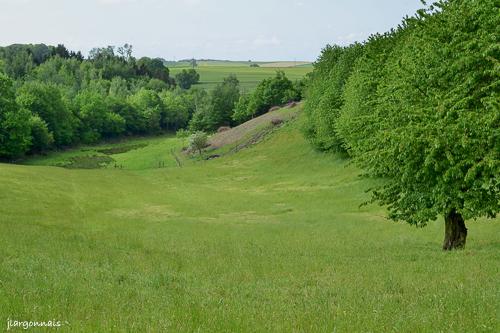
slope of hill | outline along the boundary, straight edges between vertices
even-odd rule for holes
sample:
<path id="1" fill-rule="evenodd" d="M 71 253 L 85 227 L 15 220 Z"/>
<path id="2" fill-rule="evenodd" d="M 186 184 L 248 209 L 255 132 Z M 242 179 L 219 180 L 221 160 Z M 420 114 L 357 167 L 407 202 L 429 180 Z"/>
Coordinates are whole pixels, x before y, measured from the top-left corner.
<path id="1" fill-rule="evenodd" d="M 227 147 L 238 143 L 245 144 L 245 141 L 252 140 L 252 138 L 261 137 L 274 128 L 297 116 L 300 108 L 293 102 L 290 106 L 268 112 L 231 129 L 214 135 L 209 139 L 210 149 L 228 148 Z"/>
<path id="2" fill-rule="evenodd" d="M 0 165 L 0 320 L 62 320 L 64 331 L 202 331 L 206 332 L 333 331 L 395 331 L 400 332 L 431 331 L 495 331 L 498 327 L 499 259 L 498 220 L 487 223 L 470 223 L 470 238 L 467 249 L 461 252 L 443 253 L 440 249 L 442 222 L 431 223 L 425 230 L 385 221 L 383 209 L 359 206 L 366 198 L 364 191 L 373 182 L 358 177 L 358 170 L 340 157 L 315 152 L 304 139 L 300 131 L 302 121 L 300 117 L 281 127 L 256 146 L 210 161 L 191 159 L 181 168 L 172 163 L 163 168 L 141 164 L 160 155 L 168 159 L 172 150 L 180 149 L 182 142 L 175 138 L 158 138 L 112 145 L 104 149 L 117 149 L 111 156 L 137 167 L 84 170 L 38 165 Z M 31 162 L 35 164 L 48 164 L 62 158 L 55 155 Z M 132 143 L 134 150 L 118 149 Z"/>

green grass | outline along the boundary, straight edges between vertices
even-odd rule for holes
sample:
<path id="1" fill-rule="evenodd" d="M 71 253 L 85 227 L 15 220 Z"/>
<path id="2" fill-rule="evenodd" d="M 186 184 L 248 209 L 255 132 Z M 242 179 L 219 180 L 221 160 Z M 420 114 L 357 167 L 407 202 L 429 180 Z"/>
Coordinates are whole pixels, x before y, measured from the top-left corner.
<path id="1" fill-rule="evenodd" d="M 102 158 L 107 158 L 112 160 L 107 164 L 102 164 L 102 168 L 114 169 L 115 165 L 122 169 L 135 170 L 159 168 L 159 166 L 166 167 L 178 166 L 172 153 L 179 157 L 183 156 L 177 152 L 182 148 L 185 140 L 176 139 L 170 135 L 164 135 L 156 137 L 132 138 L 116 143 L 106 143 L 95 146 L 83 146 L 79 148 L 38 157 L 32 158 L 24 162 L 24 164 L 31 165 L 56 166 L 66 166 L 70 168 L 78 167 L 87 168 L 86 165 L 95 166 L 92 160 L 98 160 Z M 83 160 L 83 165 L 72 166 L 71 162 L 76 159 Z M 88 168 L 98 168 L 98 166 Z"/>
<path id="2" fill-rule="evenodd" d="M 200 66 L 195 69 L 200 75 L 200 83 L 196 86 L 201 88 L 212 89 L 226 77 L 231 74 L 235 74 L 239 80 L 243 91 L 248 92 L 255 88 L 260 81 L 275 75 L 277 70 L 282 70 L 290 80 L 294 81 L 303 78 L 308 73 L 312 71 L 312 67 L 308 66 L 288 67 L 260 67 L 238 66 L 232 66 L 215 65 L 211 66 Z M 171 76 L 174 76 L 181 71 L 189 67 L 175 67 L 170 69 Z"/>
<path id="3" fill-rule="evenodd" d="M 22 320 L 67 320 L 64 331 L 101 332 L 113 331 L 240 332 L 498 332 L 500 243 L 498 238 L 499 220 L 470 222 L 467 250 L 444 254 L 440 249 L 443 221 L 433 222 L 424 230 L 386 221 L 383 210 L 377 207 L 358 207 L 366 198 L 364 191 L 372 182 L 358 178 L 358 169 L 339 157 L 315 152 L 300 134 L 300 120 L 286 125 L 256 146 L 219 159 L 208 161 L 188 161 L 184 167 L 154 168 L 157 156 L 168 156 L 171 148 L 183 145 L 177 138 L 142 139 L 147 146 L 119 154 L 127 168 L 82 170 L 60 168 L 45 165 L 68 159 L 72 153 L 67 152 L 31 161 L 32 165 L 0 164 L 0 324 L 5 326 L 7 318 Z M 135 140 L 112 146 L 121 147 L 142 141 Z"/>
<path id="4" fill-rule="evenodd" d="M 264 67 L 293 67 L 297 66 L 306 67 L 312 67 L 312 63 L 304 61 L 276 61 L 272 62 L 252 61 L 240 61 L 218 60 L 197 60 L 197 67 L 212 67 L 216 66 L 231 67 L 247 67 L 251 64 L 257 64 Z M 187 67 L 191 66 L 191 61 L 179 61 L 175 62 L 169 61 L 165 64 L 168 68 Z"/>

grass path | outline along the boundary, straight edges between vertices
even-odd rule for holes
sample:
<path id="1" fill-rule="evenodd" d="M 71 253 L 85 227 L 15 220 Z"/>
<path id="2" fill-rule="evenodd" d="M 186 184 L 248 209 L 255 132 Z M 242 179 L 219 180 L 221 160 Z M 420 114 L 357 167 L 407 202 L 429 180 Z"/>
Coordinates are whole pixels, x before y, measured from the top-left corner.
<path id="1" fill-rule="evenodd" d="M 143 148 L 123 153 L 122 158 L 137 168 L 81 170 L 38 165 L 0 165 L 0 326 L 9 318 L 20 320 L 65 320 L 64 332 L 129 332 L 133 331 L 212 332 L 493 332 L 498 331 L 500 245 L 498 237 L 499 221 L 469 223 L 470 237 L 466 251 L 443 253 L 440 249 L 443 225 L 440 220 L 421 230 L 384 220 L 384 211 L 377 207 L 359 207 L 371 182 L 359 178 L 357 170 L 345 160 L 313 151 L 300 134 L 300 119 L 285 126 L 257 146 L 211 161 L 192 161 L 184 167 L 145 168 L 161 148 L 180 146 L 176 138 L 156 138 Z M 59 157 L 50 156 L 32 163 L 43 164 Z"/>

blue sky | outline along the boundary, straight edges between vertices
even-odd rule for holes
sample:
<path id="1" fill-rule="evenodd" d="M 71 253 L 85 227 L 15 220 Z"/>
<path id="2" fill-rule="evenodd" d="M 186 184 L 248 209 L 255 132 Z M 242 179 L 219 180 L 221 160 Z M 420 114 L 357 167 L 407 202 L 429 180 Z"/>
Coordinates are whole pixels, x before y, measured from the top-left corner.
<path id="1" fill-rule="evenodd" d="M 414 14 L 417 9 L 422 7 L 420 0 L 255 0 L 249 1 L 231 0 L 11 0 L 0 0 L 0 46 L 15 43 L 41 43 L 52 44 L 63 43 L 71 49 L 86 51 L 95 46 L 133 44 L 135 56 L 150 56 L 168 59 L 199 58 L 242 60 L 314 60 L 325 45 L 334 43 L 343 45 L 363 40 L 372 33 L 386 31 L 400 23 L 404 16 Z"/>

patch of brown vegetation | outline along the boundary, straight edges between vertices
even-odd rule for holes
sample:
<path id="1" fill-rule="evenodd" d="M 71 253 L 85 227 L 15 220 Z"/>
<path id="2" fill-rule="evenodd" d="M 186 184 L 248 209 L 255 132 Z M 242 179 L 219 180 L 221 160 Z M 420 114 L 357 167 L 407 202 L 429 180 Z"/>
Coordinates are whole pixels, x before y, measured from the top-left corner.
<path id="1" fill-rule="evenodd" d="M 223 127 L 219 127 L 217 131 L 217 133 L 220 133 L 225 132 L 231 129 L 231 127 L 227 126 L 221 126 Z"/>
<path id="2" fill-rule="evenodd" d="M 263 136 L 269 132 L 269 127 L 271 128 L 280 125 L 296 116 L 299 110 L 288 111 L 284 112 L 280 109 L 270 112 L 250 120 L 238 126 L 216 134 L 212 136 L 209 140 L 210 145 L 209 150 L 213 149 L 217 149 L 227 145 L 236 144 L 247 146 L 262 139 Z M 261 127 L 263 127 L 261 132 L 256 130 Z M 246 141 L 243 143 L 240 141 Z"/>
<path id="3" fill-rule="evenodd" d="M 282 124 L 283 122 L 283 120 L 278 118 L 275 118 L 271 120 L 271 124 L 274 126 L 277 126 Z"/>

